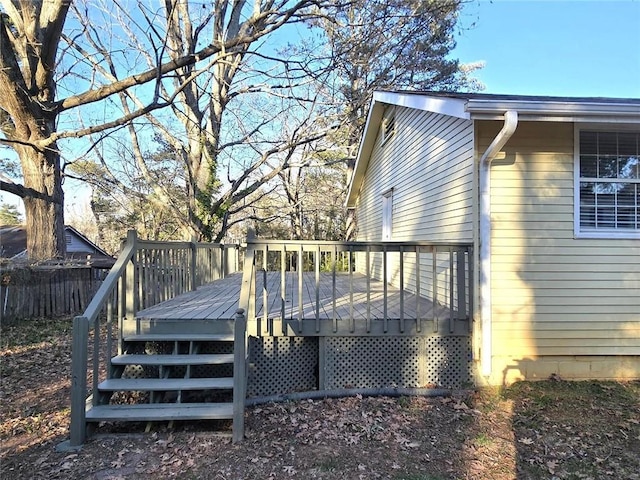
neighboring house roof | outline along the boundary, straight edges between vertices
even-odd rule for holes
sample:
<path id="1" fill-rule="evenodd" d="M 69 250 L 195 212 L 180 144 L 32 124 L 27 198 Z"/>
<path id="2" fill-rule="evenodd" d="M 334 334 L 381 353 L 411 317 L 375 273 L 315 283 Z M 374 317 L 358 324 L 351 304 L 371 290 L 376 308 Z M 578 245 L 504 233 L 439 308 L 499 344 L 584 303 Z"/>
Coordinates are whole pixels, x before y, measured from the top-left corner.
<path id="1" fill-rule="evenodd" d="M 532 96 L 467 93 L 424 92 L 408 91 L 380 91 L 374 93 L 358 153 L 347 196 L 347 207 L 353 208 L 364 177 L 385 109 L 389 105 L 393 105 L 442 114 L 469 120 L 502 120 L 506 111 L 517 110 L 520 121 L 551 121 L 597 123 L 640 123 L 640 99 Z"/>
<path id="2" fill-rule="evenodd" d="M 26 229 L 22 226 L 0 226 L 0 258 L 16 258 L 23 255 L 26 250 L 26 244 L 27 240 Z"/>
<path id="3" fill-rule="evenodd" d="M 75 228 L 70 226 L 65 226 L 65 235 L 67 239 L 67 252 L 66 259 L 87 262 L 94 266 L 104 268 L 111 267 L 115 262 L 114 258 L 101 248 L 92 242 Z M 27 258 L 26 246 L 27 240 L 26 227 L 22 225 L 16 226 L 0 226 L 0 257 L 11 259 Z"/>

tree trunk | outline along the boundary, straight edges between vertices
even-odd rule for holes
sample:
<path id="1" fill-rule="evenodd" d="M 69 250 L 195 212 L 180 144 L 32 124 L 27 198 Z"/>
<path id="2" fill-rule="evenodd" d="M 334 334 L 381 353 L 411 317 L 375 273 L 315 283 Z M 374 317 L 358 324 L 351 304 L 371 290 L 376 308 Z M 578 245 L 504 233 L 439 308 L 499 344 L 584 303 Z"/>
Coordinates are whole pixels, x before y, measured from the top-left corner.
<path id="1" fill-rule="evenodd" d="M 64 232 L 64 211 L 63 204 L 64 196 L 62 188 L 59 153 L 57 151 L 57 146 L 53 145 L 49 150 L 43 152 L 27 146 L 23 146 L 16 148 L 19 155 L 24 175 L 24 189 L 31 193 L 23 196 L 25 211 L 27 235 L 27 251 L 30 260 L 43 260 L 59 258 L 64 258 L 66 251 L 66 244 Z"/>

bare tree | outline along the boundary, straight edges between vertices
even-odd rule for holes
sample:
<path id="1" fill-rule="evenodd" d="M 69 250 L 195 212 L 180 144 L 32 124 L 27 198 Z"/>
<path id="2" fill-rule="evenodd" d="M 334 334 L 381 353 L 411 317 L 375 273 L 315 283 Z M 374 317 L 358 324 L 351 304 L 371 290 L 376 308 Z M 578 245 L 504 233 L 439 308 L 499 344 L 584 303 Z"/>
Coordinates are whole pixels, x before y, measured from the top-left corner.
<path id="1" fill-rule="evenodd" d="M 131 73 L 135 68 L 123 70 L 121 65 L 93 61 L 100 48 L 111 47 L 94 41 L 82 44 L 83 32 L 74 30 L 66 36 L 64 49 L 61 42 L 71 4 L 71 0 L 0 0 L 2 6 L 0 32 L 0 123 L 4 137 L 1 141 L 14 149 L 19 157 L 22 170 L 23 185 L 0 181 L 0 188 L 21 197 L 24 201 L 28 236 L 27 248 L 32 258 L 49 258 L 63 255 L 65 248 L 61 156 L 58 144 L 63 139 L 83 137 L 131 124 L 132 120 L 173 104 L 179 95 L 190 96 L 189 86 L 206 60 L 215 57 L 210 68 L 217 69 L 219 82 L 210 91 L 229 92 L 228 76 L 238 67 L 247 46 L 291 21 L 307 15 L 319 2 L 312 0 L 215 1 L 210 12 L 203 16 L 203 26 L 211 19 L 217 25 L 208 39 L 201 38 L 201 28 L 187 22 L 188 0 L 164 0 L 167 22 L 164 32 L 156 28 L 157 14 L 137 1 L 137 15 L 128 12 L 131 4 L 122 5 L 117 1 L 109 2 L 102 7 L 86 4 L 75 10 L 81 30 L 89 25 L 83 21 L 93 14 L 103 16 L 95 24 L 103 24 L 108 12 L 113 11 L 130 19 L 132 25 L 144 18 L 148 29 L 143 33 L 150 43 L 148 52 L 153 63 L 137 73 Z M 215 185 L 215 163 L 209 160 L 218 148 L 210 131 L 203 146 L 200 164 L 194 163 L 189 173 L 198 203 L 194 209 L 215 207 L 208 202 L 210 185 Z M 81 128 L 57 129 L 62 113 L 91 104 L 108 101 L 116 94 L 131 109 L 110 107 L 111 114 Z M 86 73 L 77 84 L 87 87 L 79 93 L 72 91 L 66 98 L 57 98 L 56 94 L 62 78 L 70 81 L 74 69 Z M 202 125 L 197 112 L 184 112 L 185 122 L 201 133 Z M 139 94 L 137 102 L 133 100 L 133 90 L 144 84 L 154 85 L 150 94 Z M 210 100 L 211 110 L 217 113 L 225 106 L 223 94 L 218 102 Z M 187 143 L 203 141 L 200 133 L 194 133 Z M 58 65 L 66 65 L 67 71 L 57 71 Z M 172 88 L 166 80 L 171 75 L 173 82 Z M 123 55 L 125 65 L 132 59 Z"/>
<path id="2" fill-rule="evenodd" d="M 343 204 L 347 184 L 352 170 L 368 107 L 374 91 L 387 89 L 428 90 L 476 90 L 482 88 L 470 75 L 479 65 L 461 65 L 449 56 L 455 46 L 454 30 L 463 0 L 440 0 L 427 2 L 419 0 L 355 0 L 347 6 L 330 11 L 327 17 L 317 23 L 324 33 L 317 42 L 288 47 L 299 56 L 308 58 L 306 73 L 317 80 L 319 90 L 334 104 L 337 128 L 326 141 L 333 143 L 332 154 L 317 157 L 313 160 L 316 170 L 313 174 L 292 171 L 280 176 L 294 234 L 298 239 L 307 236 L 311 227 L 325 210 L 326 229 L 312 228 L 311 232 L 315 235 L 336 231 L 335 221 L 352 222 L 342 209 L 337 216 L 334 202 L 326 202 L 326 196 L 312 194 L 332 187 L 337 204 Z M 343 225 L 336 230 L 347 233 L 347 225 Z M 336 178 L 342 178 L 343 182 L 336 184 Z M 322 165 L 328 166 L 319 174 Z"/>
<path id="3" fill-rule="evenodd" d="M 240 212 L 256 201 L 256 193 L 299 157 L 298 150 L 324 136 L 331 127 L 312 121 L 320 108 L 315 99 L 318 95 L 304 86 L 310 79 L 296 77 L 295 71 L 302 69 L 291 59 L 267 55 L 271 45 L 255 35 L 242 44 L 215 54 L 198 71 L 193 64 L 178 69 L 158 88 L 163 96 L 169 96 L 169 87 L 175 92 L 169 115 L 146 114 L 143 120 L 162 148 L 155 151 L 145 150 L 141 124 L 128 126 L 128 158 L 119 160 L 132 164 L 131 174 L 146 181 L 139 192 L 152 193 L 149 198 L 157 211 L 173 217 L 185 236 L 194 236 L 206 240 L 220 240 L 235 222 L 243 221 Z M 208 31 L 215 39 L 237 34 L 241 26 L 240 18 L 232 16 L 226 24 L 219 21 L 225 14 L 217 10 L 201 17 L 199 9 L 189 9 L 188 1 L 177 3 L 172 11 L 166 7 L 154 20 L 154 26 L 164 25 L 168 56 L 179 56 L 193 49 L 200 35 Z M 79 11 L 84 33 L 96 54 L 90 57 L 93 67 L 107 77 L 116 71 L 113 55 L 105 44 L 105 36 Z M 133 190 L 131 175 L 86 175 L 94 170 L 83 160 L 69 167 L 77 174 L 93 183 L 101 192 L 113 191 L 115 185 L 120 192 Z M 315 8 L 300 8 L 287 18 L 287 26 L 317 17 L 325 4 L 316 1 Z M 123 23 L 130 45 L 151 66 L 155 61 L 132 30 Z M 129 89 L 118 96 L 124 112 L 139 108 L 144 102 Z M 103 172 L 114 170 L 96 151 L 95 160 Z M 157 155 L 161 153 L 167 162 L 158 167 Z M 172 164 L 172 175 L 166 176 L 165 171 L 167 164 Z M 261 21 L 254 26 L 259 30 L 267 27 Z"/>

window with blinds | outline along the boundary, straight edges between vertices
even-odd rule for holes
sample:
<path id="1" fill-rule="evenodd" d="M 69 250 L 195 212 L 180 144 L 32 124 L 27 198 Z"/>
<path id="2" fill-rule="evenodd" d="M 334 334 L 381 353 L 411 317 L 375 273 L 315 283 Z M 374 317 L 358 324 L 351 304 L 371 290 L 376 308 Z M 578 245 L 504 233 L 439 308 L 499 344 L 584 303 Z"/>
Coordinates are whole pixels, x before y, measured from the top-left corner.
<path id="1" fill-rule="evenodd" d="M 635 234 L 640 233 L 640 132 L 627 132 L 579 131 L 579 188 L 579 233 L 600 232 L 610 232 Z"/>

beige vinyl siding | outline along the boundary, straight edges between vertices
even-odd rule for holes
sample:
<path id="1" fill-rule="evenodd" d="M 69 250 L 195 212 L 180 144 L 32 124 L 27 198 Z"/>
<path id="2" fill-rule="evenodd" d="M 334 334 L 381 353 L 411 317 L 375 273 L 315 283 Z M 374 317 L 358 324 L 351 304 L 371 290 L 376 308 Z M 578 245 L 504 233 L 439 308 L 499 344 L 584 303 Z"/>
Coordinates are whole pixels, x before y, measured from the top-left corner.
<path id="1" fill-rule="evenodd" d="M 453 241 L 472 243 L 473 239 L 473 122 L 453 117 L 406 108 L 395 107 L 395 135 L 382 145 L 379 133 L 356 204 L 356 215 L 358 226 L 357 240 L 378 241 L 382 239 L 382 194 L 393 188 L 392 240 L 413 240 L 446 242 Z M 438 255 L 437 264 L 439 292 L 440 299 L 447 299 L 449 295 L 449 254 Z M 431 254 L 425 253 L 421 255 L 421 291 L 431 296 L 432 272 Z M 415 254 L 405 254 L 405 288 L 415 291 Z M 391 279 L 394 284 L 399 284 L 399 263 L 397 253 L 390 261 Z M 373 272 L 381 279 L 382 271 L 380 255 L 373 255 Z M 358 258 L 358 268 L 364 270 L 364 255 Z"/>
<path id="2" fill-rule="evenodd" d="M 575 239 L 573 230 L 574 186 L 574 125 L 569 123 L 522 122 L 503 150 L 505 159 L 496 160 L 491 172 L 492 248 L 492 311 L 494 359 L 503 358 L 505 362 L 521 361 L 542 356 L 567 355 L 640 355 L 640 243 L 636 240 L 608 239 Z M 476 122 L 478 150 L 483 152 L 501 127 L 500 122 Z M 494 360 L 494 369 L 507 368 L 498 360 Z"/>

